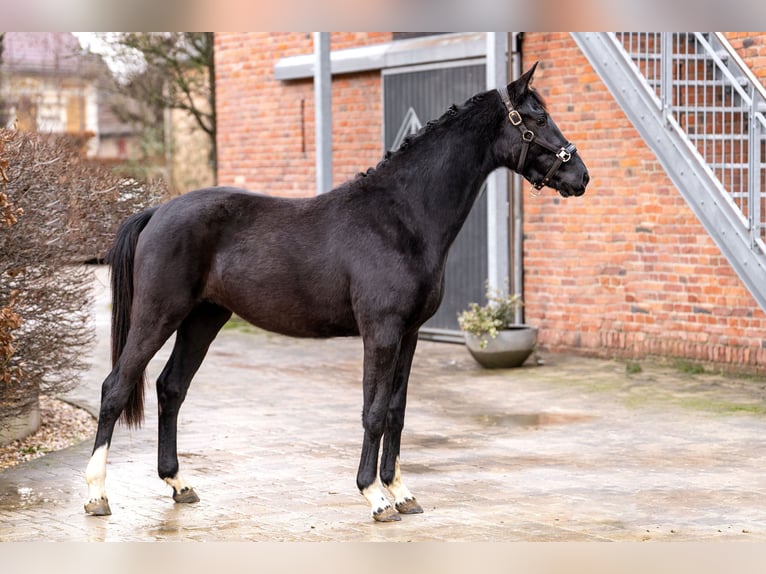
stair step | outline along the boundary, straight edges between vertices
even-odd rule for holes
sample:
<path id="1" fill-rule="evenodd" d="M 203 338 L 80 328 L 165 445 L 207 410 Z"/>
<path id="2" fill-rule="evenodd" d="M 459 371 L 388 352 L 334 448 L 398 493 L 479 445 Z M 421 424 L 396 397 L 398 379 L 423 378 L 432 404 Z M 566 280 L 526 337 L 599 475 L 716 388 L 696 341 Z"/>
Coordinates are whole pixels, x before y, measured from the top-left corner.
<path id="1" fill-rule="evenodd" d="M 706 116 L 710 119 L 706 122 L 710 125 L 713 125 L 712 117 L 716 114 L 724 113 L 728 117 L 732 114 L 741 114 L 741 121 L 746 122 L 749 114 L 747 108 L 737 107 L 716 108 L 687 106 L 673 106 L 669 109 L 674 115 L 679 116 L 683 115 L 688 116 L 692 116 L 696 115 L 699 118 Z M 761 110 L 760 105 L 757 113 L 761 120 L 766 120 L 763 115 L 766 110 Z"/>
<path id="2" fill-rule="evenodd" d="M 734 90 L 734 86 L 727 80 L 723 79 L 705 79 L 701 80 L 697 79 L 691 80 L 680 80 L 674 77 L 673 82 L 673 88 L 678 86 L 685 87 L 714 88 L 726 88 Z M 646 78 L 646 80 L 652 87 L 659 87 L 661 80 L 660 78 Z M 743 77 L 737 77 L 736 79 L 741 87 L 747 87 L 747 80 Z"/>
<path id="3" fill-rule="evenodd" d="M 748 110 L 747 106 L 717 106 L 713 107 L 709 106 L 674 106 L 673 109 L 685 112 L 741 112 L 746 113 Z M 766 102 L 761 101 L 756 103 L 756 111 L 763 114 L 766 114 Z M 657 92 L 660 86 L 660 81 L 648 80 L 649 85 L 656 90 Z"/>
<path id="4" fill-rule="evenodd" d="M 673 58 L 676 60 L 705 62 L 709 61 L 711 64 L 715 61 L 708 54 L 700 53 L 674 53 Z M 631 52 L 627 54 L 634 60 L 661 60 L 662 55 L 658 52 L 643 53 L 639 52 Z M 716 54 L 724 63 L 728 61 L 729 55 L 724 51 L 717 51 Z"/>
<path id="5" fill-rule="evenodd" d="M 712 162 L 714 163 L 708 163 L 708 166 L 715 171 L 716 169 L 731 170 L 748 170 L 748 163 L 728 162 L 724 162 L 718 163 Z"/>
<path id="6" fill-rule="evenodd" d="M 726 142 L 733 141 L 742 141 L 744 142 L 748 140 L 748 134 L 704 134 L 692 133 L 687 130 L 686 132 L 689 138 L 694 141 L 699 141 L 703 140 L 707 142 L 712 141 Z"/>
<path id="7" fill-rule="evenodd" d="M 726 113 L 741 113 L 745 114 L 749 111 L 747 107 L 737 106 L 717 106 L 713 107 L 709 106 L 679 106 L 675 105 L 671 107 L 674 112 L 691 113 L 708 114 L 725 112 Z"/>

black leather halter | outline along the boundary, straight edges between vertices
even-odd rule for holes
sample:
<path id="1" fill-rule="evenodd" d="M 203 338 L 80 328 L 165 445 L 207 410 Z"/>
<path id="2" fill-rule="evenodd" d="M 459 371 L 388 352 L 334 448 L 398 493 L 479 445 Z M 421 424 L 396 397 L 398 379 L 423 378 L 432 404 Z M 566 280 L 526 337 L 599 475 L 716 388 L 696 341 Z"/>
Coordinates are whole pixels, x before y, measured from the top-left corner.
<path id="1" fill-rule="evenodd" d="M 521 115 L 518 111 L 514 109 L 512 104 L 506 87 L 503 86 L 497 89 L 508 111 L 508 117 L 511 124 L 517 127 L 521 131 L 522 147 L 521 152 L 516 168 L 516 172 L 526 177 L 523 172 L 529 147 L 529 144 L 533 142 L 549 151 L 555 155 L 556 160 L 542 180 L 539 182 L 533 182 L 529 180 L 538 191 L 549 183 L 550 179 L 563 163 L 568 162 L 577 150 L 575 145 L 568 141 L 566 146 L 558 148 L 555 146 L 539 139 L 533 131 L 529 130 L 524 123 Z"/>

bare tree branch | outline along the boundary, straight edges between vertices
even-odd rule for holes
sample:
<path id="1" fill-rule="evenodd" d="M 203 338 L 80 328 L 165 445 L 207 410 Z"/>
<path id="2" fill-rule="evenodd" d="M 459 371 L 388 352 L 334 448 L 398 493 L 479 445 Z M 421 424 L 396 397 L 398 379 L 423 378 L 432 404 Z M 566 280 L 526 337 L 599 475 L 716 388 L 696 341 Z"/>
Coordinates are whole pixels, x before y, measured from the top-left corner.
<path id="1" fill-rule="evenodd" d="M 135 180 L 122 179 L 105 167 L 88 161 L 83 155 L 84 140 L 73 137 L 0 130 L 0 165 L 4 166 L 8 182 L 0 183 L 0 341 L 0 422 L 28 407 L 41 394 L 58 394 L 77 384 L 87 346 L 91 340 L 90 307 L 91 272 L 82 264 L 86 260 L 103 258 L 119 224 L 126 216 L 159 201 L 163 190 L 155 185 L 144 186 Z"/>
<path id="2" fill-rule="evenodd" d="M 127 62 L 134 61 L 139 54 L 145 63 L 145 67 L 130 74 L 124 90 L 128 94 L 145 105 L 144 109 L 118 112 L 123 118 L 153 126 L 161 125 L 163 110 L 174 109 L 186 112 L 209 138 L 211 153 L 210 163 L 216 177 L 216 128 L 214 70 L 214 37 L 212 32 L 166 32 L 162 33 L 122 33 L 112 37 L 112 42 L 121 59 Z"/>

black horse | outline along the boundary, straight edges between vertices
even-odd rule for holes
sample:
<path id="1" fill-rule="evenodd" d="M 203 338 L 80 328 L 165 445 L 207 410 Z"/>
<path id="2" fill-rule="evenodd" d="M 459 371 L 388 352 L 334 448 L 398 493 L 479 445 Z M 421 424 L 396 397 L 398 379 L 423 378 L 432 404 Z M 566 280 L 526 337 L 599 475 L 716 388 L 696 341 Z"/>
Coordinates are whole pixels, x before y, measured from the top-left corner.
<path id="1" fill-rule="evenodd" d="M 175 502 L 197 502 L 197 495 L 180 476 L 176 448 L 177 415 L 190 383 L 214 338 L 233 312 L 260 328 L 296 337 L 326 337 L 360 335 L 363 341 L 363 443 L 356 485 L 369 502 L 375 521 L 399 520 L 399 513 L 419 513 L 423 510 L 400 479 L 399 456 L 409 374 L 420 327 L 437 309 L 441 302 L 447 254 L 471 208 L 485 178 L 501 165 L 519 172 L 539 189 L 547 184 L 565 197 L 582 195 L 589 180 L 586 166 L 549 116 L 541 97 L 529 87 L 535 67 L 507 86 L 476 95 L 460 106 L 453 106 L 373 168 L 324 195 L 302 199 L 282 199 L 231 188 L 199 189 L 125 220 L 107 257 L 112 269 L 112 370 L 103 383 L 97 435 L 86 473 L 90 499 L 85 508 L 90 515 L 110 514 L 104 486 L 107 456 L 115 424 L 121 416 L 129 426 L 139 425 L 143 415 L 144 370 L 152 357 L 175 331 L 177 336 L 172 354 L 156 383 L 159 403 L 159 476 L 173 488 Z M 385 495 L 381 484 L 395 498 L 393 507 Z M 382 437 L 383 451 L 378 474 L 378 455 Z"/>

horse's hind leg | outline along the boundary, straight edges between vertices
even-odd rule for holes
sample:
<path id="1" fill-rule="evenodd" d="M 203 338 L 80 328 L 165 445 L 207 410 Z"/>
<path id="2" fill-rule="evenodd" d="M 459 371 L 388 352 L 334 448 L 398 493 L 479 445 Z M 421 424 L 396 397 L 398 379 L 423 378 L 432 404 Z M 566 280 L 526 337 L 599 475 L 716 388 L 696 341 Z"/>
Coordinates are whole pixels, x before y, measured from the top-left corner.
<path id="1" fill-rule="evenodd" d="M 89 501 L 85 506 L 86 513 L 93 515 L 107 515 L 111 514 L 105 491 L 106 464 L 115 424 L 127 405 L 136 386 L 143 385 L 143 373 L 150 360 L 176 328 L 171 322 L 149 328 L 133 328 L 130 332 L 124 348 L 115 366 L 102 384 L 101 401 L 97 431 L 92 454 L 86 469 L 86 477 L 89 493 Z"/>
<path id="2" fill-rule="evenodd" d="M 121 378 L 119 369 L 116 365 L 102 384 L 101 397 L 101 404 L 96 437 L 92 453 L 86 469 L 85 475 L 88 487 L 89 498 L 85 506 L 86 514 L 101 516 L 111 514 L 105 490 L 105 479 L 108 449 L 110 445 L 115 424 L 129 397 L 130 389 L 128 385 L 120 382 Z M 121 388 L 121 393 L 115 390 Z"/>
<path id="3" fill-rule="evenodd" d="M 158 472 L 160 477 L 173 488 L 173 498 L 177 503 L 191 503 L 200 501 L 195 492 L 180 476 L 177 454 L 177 418 L 191 381 L 201 364 L 211 343 L 221 328 L 231 316 L 231 311 L 211 303 L 200 303 L 186 318 L 178 329 L 174 348 L 170 358 L 157 381 L 157 391 L 159 407 L 159 427 Z"/>
<path id="4" fill-rule="evenodd" d="M 404 423 L 408 382 L 413 358 L 418 339 L 418 333 L 416 331 L 405 336 L 402 342 L 395 373 L 392 395 L 389 404 L 384 432 L 380 474 L 382 483 L 394 497 L 396 510 L 402 514 L 415 514 L 424 512 L 422 508 L 401 480 L 399 457 L 402 431 Z"/>

